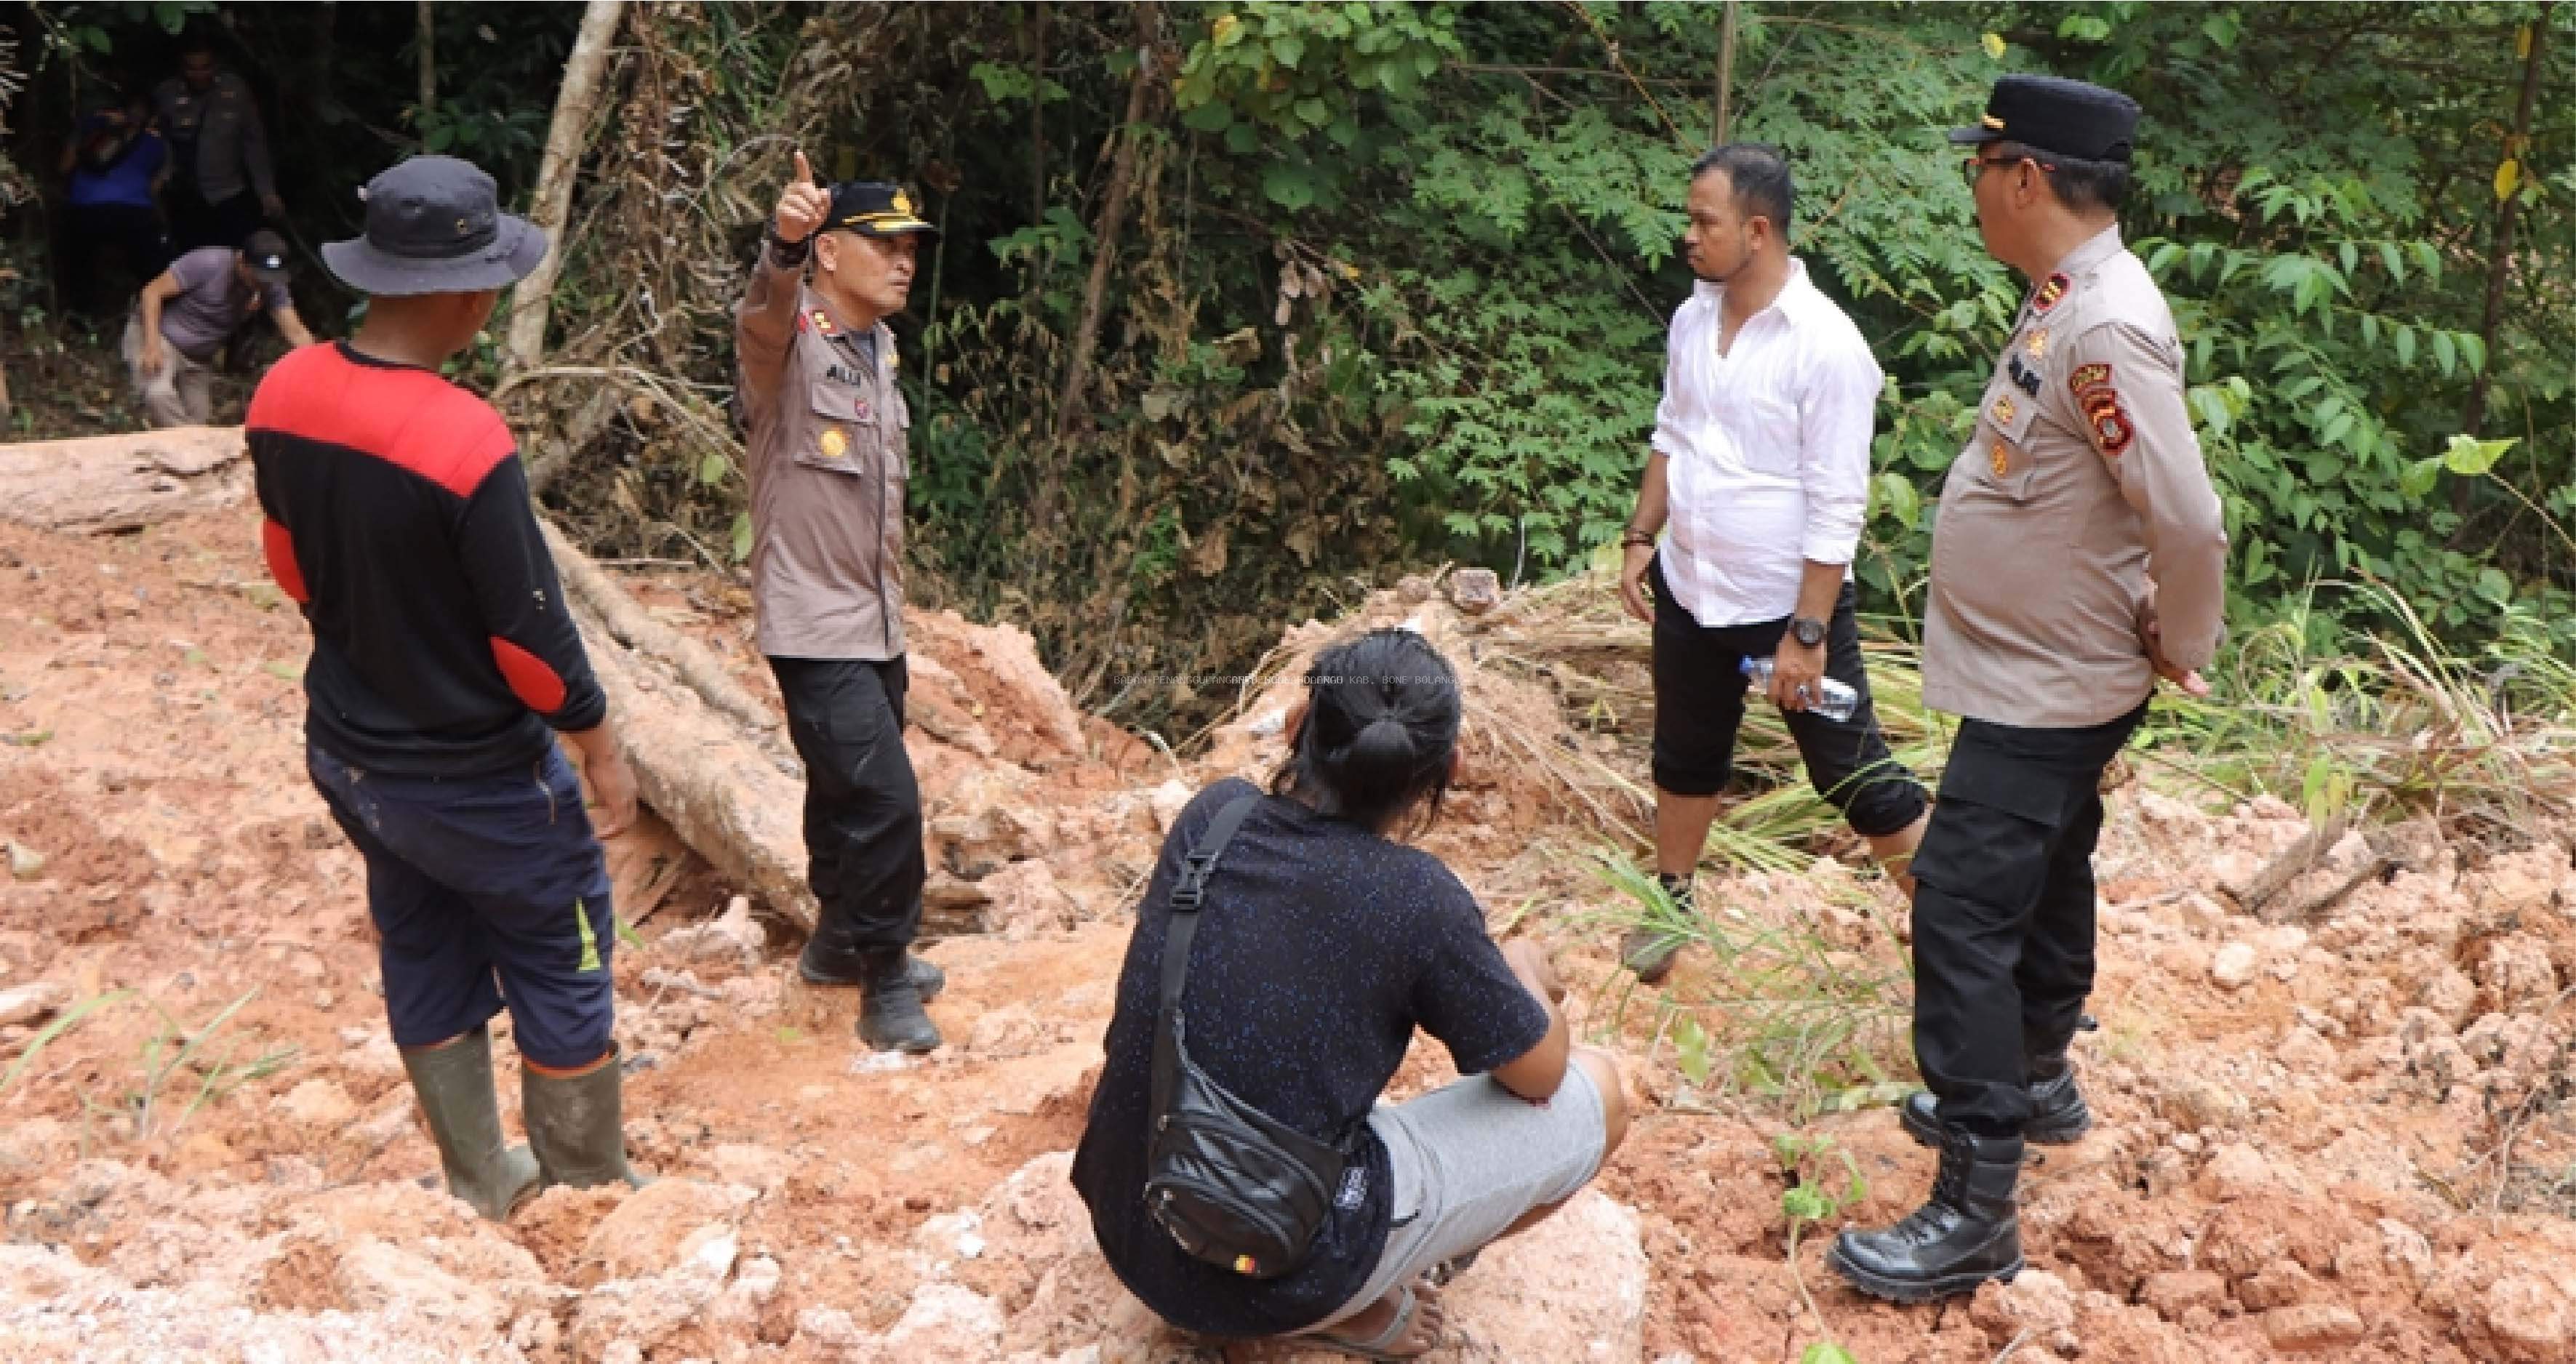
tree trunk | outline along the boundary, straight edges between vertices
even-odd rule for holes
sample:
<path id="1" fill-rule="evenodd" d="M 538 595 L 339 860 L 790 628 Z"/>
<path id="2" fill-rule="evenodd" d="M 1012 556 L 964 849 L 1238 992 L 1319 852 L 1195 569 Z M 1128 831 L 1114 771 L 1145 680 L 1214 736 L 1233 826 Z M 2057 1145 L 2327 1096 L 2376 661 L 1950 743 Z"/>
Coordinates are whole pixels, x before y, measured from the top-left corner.
<path id="1" fill-rule="evenodd" d="M 433 0 L 417 0 L 418 116 L 425 116 L 434 111 L 436 104 L 436 77 Z"/>
<path id="2" fill-rule="evenodd" d="M 1737 32 L 1737 0 L 1726 0 L 1722 21 L 1720 52 L 1715 97 L 1715 110 L 1712 148 L 1728 143 L 1731 127 L 1731 84 Z"/>
<path id="3" fill-rule="evenodd" d="M 550 240 L 550 249 L 540 265 L 515 287 L 506 347 L 508 366 L 513 369 L 533 368 L 542 357 L 551 289 L 569 244 L 563 239 L 574 183 L 611 48 L 623 9 L 623 0 L 588 0 L 564 74 L 542 159 L 530 219 Z"/>
<path id="4" fill-rule="evenodd" d="M 2502 308 L 2511 270 L 2511 258 L 2520 196 L 2518 188 L 2498 203 L 2490 255 L 2490 265 L 2480 331 L 2486 361 L 2473 377 L 2471 390 L 2461 420 L 2461 429 L 2476 436 L 2482 425 Z M 2513 129 L 2505 144 L 2506 153 L 2527 180 L 2530 133 L 2541 78 L 2552 3 L 2543 3 L 2527 28 L 2529 43 Z M 2466 514 L 2473 481 L 2454 479 L 2451 491 L 2453 511 Z"/>
<path id="5" fill-rule="evenodd" d="M 1156 0 L 1143 0 L 1134 7 L 1138 59 L 1101 212 L 1093 234 L 1093 257 L 1072 348 L 1059 397 L 1054 430 L 1059 438 L 1077 427 L 1085 417 L 1083 406 L 1102 317 L 1106 287 L 1134 189 L 1139 131 L 1145 116 L 1148 97 L 1156 85 L 1157 64 L 1154 54 L 1159 15 Z"/>
<path id="6" fill-rule="evenodd" d="M 1044 0 L 1038 0 L 1033 9 L 1033 47 L 1032 70 L 1033 86 L 1030 131 L 1032 175 L 1030 221 L 1033 225 L 1043 220 L 1047 194 L 1046 181 L 1046 145 L 1044 139 L 1044 89 L 1047 65 L 1047 31 L 1048 7 Z"/>
<path id="7" fill-rule="evenodd" d="M 43 529 L 83 533 L 130 531 L 177 516 L 237 506 L 250 490 L 253 477 L 242 431 L 237 427 L 187 427 L 124 434 L 0 445 L 0 518 Z"/>
<path id="8" fill-rule="evenodd" d="M 662 660 L 706 702 L 754 735 L 767 735 L 778 728 L 778 717 L 768 706 L 741 687 L 711 651 L 693 639 L 652 618 L 623 588 L 549 521 L 539 523 L 568 593 L 594 613 L 610 637 L 627 647 Z"/>

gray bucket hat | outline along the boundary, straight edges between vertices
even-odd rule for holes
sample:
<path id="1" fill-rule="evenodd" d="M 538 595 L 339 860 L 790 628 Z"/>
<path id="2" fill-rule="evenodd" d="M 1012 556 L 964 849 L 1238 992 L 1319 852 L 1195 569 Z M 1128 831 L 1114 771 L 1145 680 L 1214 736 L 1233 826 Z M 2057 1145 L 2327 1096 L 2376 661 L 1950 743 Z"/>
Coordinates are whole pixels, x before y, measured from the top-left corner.
<path id="1" fill-rule="evenodd" d="M 377 175 L 361 193 L 366 205 L 365 232 L 361 238 L 324 244 L 321 254 L 332 273 L 351 288 L 370 295 L 391 296 L 473 292 L 504 287 L 528 275 L 549 249 L 545 235 L 525 220 L 498 211 L 493 180 L 473 164 L 450 156 L 414 156 Z"/>

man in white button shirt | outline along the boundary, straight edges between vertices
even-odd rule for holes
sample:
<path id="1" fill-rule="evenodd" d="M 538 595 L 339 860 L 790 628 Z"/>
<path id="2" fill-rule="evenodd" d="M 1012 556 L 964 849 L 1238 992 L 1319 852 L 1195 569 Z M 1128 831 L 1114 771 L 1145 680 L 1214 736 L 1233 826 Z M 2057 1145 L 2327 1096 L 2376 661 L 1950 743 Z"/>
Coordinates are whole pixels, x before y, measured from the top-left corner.
<path id="1" fill-rule="evenodd" d="M 1858 639 L 1849 571 L 1866 509 L 1874 409 L 1883 380 L 1865 339 L 1787 250 L 1794 192 L 1788 165 L 1772 147 L 1736 143 L 1710 151 L 1694 165 L 1684 255 L 1700 282 L 1671 322 L 1665 389 L 1636 511 L 1623 538 L 1622 596 L 1629 613 L 1652 625 L 1656 716 L 1653 746 L 1658 881 L 1686 912 L 1692 908 L 1692 876 L 1728 778 L 1749 684 L 1739 667 L 1747 657 L 1773 661 L 1768 698 L 1783 710 L 1817 792 L 1835 805 L 1910 894 L 1909 863 L 1926 821 L 1926 792 L 1891 755 L 1876 725 Z M 1681 940 L 1647 927 L 1629 934 L 1622 958 L 1649 985 L 1668 975 Z M 1860 695 L 1849 721 L 1833 721 L 1814 711 L 1828 677 Z"/>

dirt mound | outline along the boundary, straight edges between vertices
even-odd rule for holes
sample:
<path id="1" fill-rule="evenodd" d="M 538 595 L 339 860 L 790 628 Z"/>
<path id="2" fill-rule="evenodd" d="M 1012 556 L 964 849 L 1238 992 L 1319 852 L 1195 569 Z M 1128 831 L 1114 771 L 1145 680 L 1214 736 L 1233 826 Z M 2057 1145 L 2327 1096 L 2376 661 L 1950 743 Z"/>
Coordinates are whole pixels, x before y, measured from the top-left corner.
<path id="1" fill-rule="evenodd" d="M 1571 728 L 1551 691 L 1491 654 L 1482 624 L 1439 595 L 1427 580 L 1409 579 L 1402 587 L 1373 594 L 1353 613 L 1331 624 L 1310 620 L 1285 632 L 1232 719 L 1214 729 L 1197 770 L 1203 782 L 1232 774 L 1265 783 L 1286 755 L 1285 719 L 1303 697 L 1314 660 L 1324 649 L 1376 628 L 1404 627 L 1421 633 L 1458 671 L 1464 704 L 1460 774 L 1424 846 L 1456 862 L 1489 865 L 1508 861 L 1540 837 L 1625 838 L 1635 820 L 1651 813 L 1651 794 L 1611 762 L 1609 744 Z"/>

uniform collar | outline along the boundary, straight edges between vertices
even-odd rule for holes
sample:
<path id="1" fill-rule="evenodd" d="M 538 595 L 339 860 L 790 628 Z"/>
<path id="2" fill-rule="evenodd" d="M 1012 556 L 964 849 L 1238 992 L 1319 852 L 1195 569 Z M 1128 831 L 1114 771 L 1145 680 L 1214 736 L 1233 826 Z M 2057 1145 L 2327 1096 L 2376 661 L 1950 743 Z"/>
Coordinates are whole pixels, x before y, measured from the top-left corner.
<path id="1" fill-rule="evenodd" d="M 811 318 L 818 314 L 831 320 L 833 330 L 830 335 L 855 339 L 864 336 L 872 336 L 877 328 L 853 328 L 809 282 L 800 282 L 801 311 Z"/>
<path id="2" fill-rule="evenodd" d="M 1804 311 L 1805 301 L 1815 290 L 1802 259 L 1792 256 L 1789 261 L 1788 274 L 1772 303 L 1753 317 L 1775 312 L 1781 315 L 1784 322 L 1794 326 Z M 1722 309 L 1726 285 L 1700 279 L 1695 285 L 1694 296 Z"/>
<path id="3" fill-rule="evenodd" d="M 2070 277 L 2079 275 L 2108 259 L 2123 249 L 2123 240 L 2118 226 L 2115 222 L 2072 250 L 2058 263 L 2053 273 Z"/>

